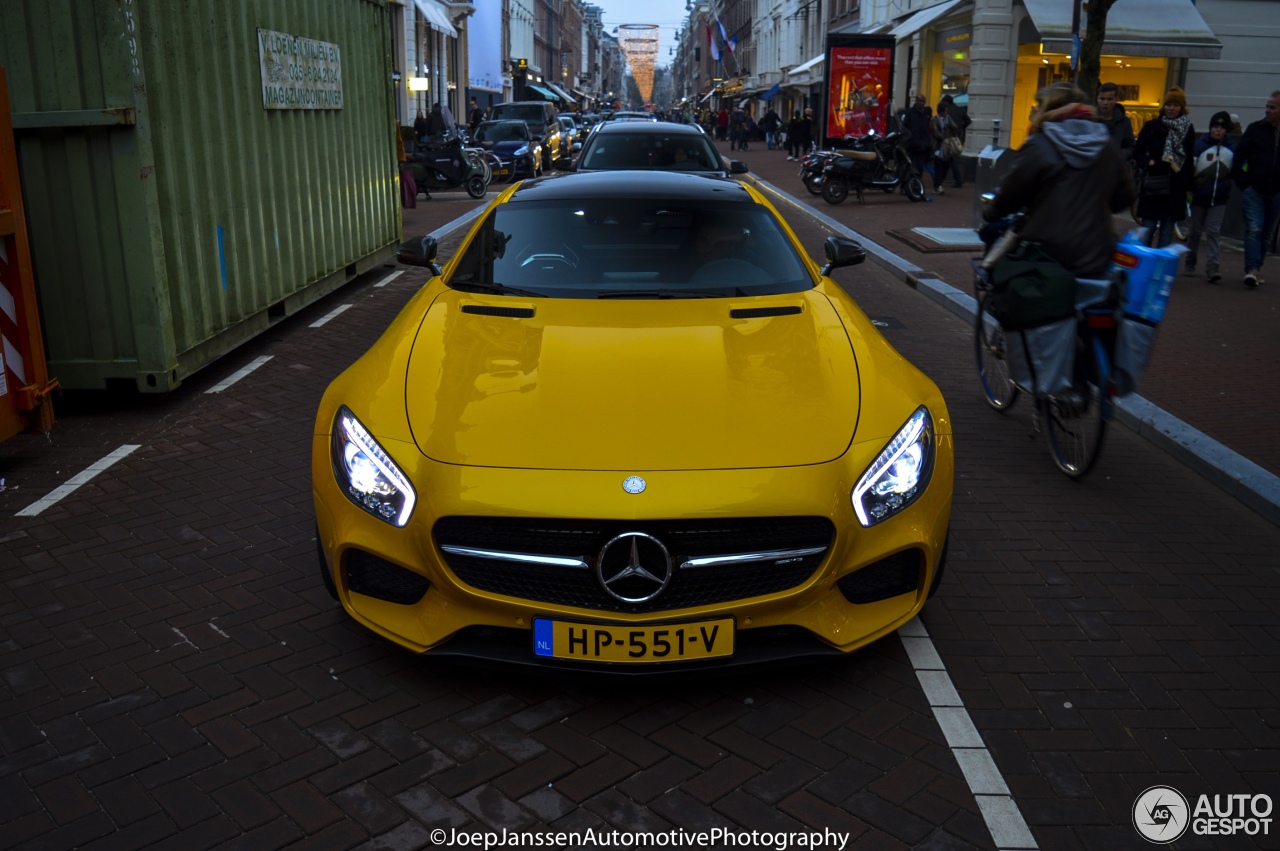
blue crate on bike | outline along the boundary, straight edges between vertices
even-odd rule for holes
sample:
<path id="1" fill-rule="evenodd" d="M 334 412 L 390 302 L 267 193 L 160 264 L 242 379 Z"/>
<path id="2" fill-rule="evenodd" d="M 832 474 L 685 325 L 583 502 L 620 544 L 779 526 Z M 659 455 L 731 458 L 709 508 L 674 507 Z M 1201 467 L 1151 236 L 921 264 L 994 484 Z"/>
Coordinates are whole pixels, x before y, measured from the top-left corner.
<path id="1" fill-rule="evenodd" d="M 1120 287 L 1122 314 L 1117 325 L 1112 380 L 1117 395 L 1124 396 L 1136 391 L 1151 357 L 1158 327 L 1166 311 L 1179 265 L 1186 248 L 1180 245 L 1154 249 L 1141 244 L 1136 236 L 1130 235 L 1120 241 L 1113 254 L 1112 272 Z"/>
<path id="2" fill-rule="evenodd" d="M 1171 295 L 1181 256 L 1187 250 L 1181 245 L 1155 249 L 1149 248 L 1127 237 L 1116 245 L 1113 255 L 1112 274 L 1120 282 L 1123 312 L 1157 325 L 1161 322 Z"/>

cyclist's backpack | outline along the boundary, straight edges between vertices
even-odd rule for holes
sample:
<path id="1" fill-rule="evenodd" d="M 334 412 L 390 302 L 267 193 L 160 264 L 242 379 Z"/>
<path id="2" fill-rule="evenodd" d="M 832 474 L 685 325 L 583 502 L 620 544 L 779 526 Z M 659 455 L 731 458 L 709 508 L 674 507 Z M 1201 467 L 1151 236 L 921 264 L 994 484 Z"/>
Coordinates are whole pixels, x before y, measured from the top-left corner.
<path id="1" fill-rule="evenodd" d="M 1043 252 L 1036 242 L 1021 242 L 997 261 L 989 274 L 992 286 L 991 311 L 1006 331 L 1015 331 L 1038 327 L 1075 315 L 1076 278 L 1073 274 Z"/>

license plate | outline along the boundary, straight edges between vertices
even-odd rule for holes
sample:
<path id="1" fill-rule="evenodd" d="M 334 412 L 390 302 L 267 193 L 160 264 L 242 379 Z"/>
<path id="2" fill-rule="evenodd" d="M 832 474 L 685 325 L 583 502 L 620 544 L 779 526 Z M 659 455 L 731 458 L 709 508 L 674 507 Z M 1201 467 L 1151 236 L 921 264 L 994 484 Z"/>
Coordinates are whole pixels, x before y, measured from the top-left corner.
<path id="1" fill-rule="evenodd" d="M 542 657 L 583 661 L 618 663 L 655 663 L 716 658 L 733 655 L 734 623 L 731 618 L 673 624 L 643 625 L 608 625 L 554 620 L 537 618 L 533 621 L 535 654 Z"/>

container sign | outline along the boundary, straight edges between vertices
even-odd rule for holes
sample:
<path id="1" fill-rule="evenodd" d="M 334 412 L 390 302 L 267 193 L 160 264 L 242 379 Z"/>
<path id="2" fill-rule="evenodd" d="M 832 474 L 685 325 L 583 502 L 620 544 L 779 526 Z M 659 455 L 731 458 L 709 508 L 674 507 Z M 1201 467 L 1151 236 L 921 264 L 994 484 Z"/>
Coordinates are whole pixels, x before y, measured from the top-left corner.
<path id="1" fill-rule="evenodd" d="M 343 105 L 340 47 L 335 44 L 268 30 L 257 29 L 264 109 L 341 109 Z"/>

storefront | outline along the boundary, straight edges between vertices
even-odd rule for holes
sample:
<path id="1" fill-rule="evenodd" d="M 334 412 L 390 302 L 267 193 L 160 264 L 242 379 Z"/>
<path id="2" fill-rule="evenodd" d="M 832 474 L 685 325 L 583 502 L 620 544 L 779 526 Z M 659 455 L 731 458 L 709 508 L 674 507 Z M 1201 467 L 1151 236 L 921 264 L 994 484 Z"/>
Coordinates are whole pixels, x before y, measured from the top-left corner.
<path id="1" fill-rule="evenodd" d="M 1159 114 L 1165 92 L 1178 80 L 1179 58 L 1218 58 L 1222 46 L 1189 0 L 1127 0 L 1114 6 L 1109 13 L 1101 63 L 1100 81 L 1117 83 L 1120 101 L 1132 121 L 1135 135 L 1145 121 Z M 1069 53 L 1072 43 L 1071 6 L 1052 0 L 1025 0 L 1026 14 L 1017 28 L 1018 38 L 1009 143 L 1016 148 L 1025 141 L 1035 93 L 1046 84 L 1074 79 Z"/>

